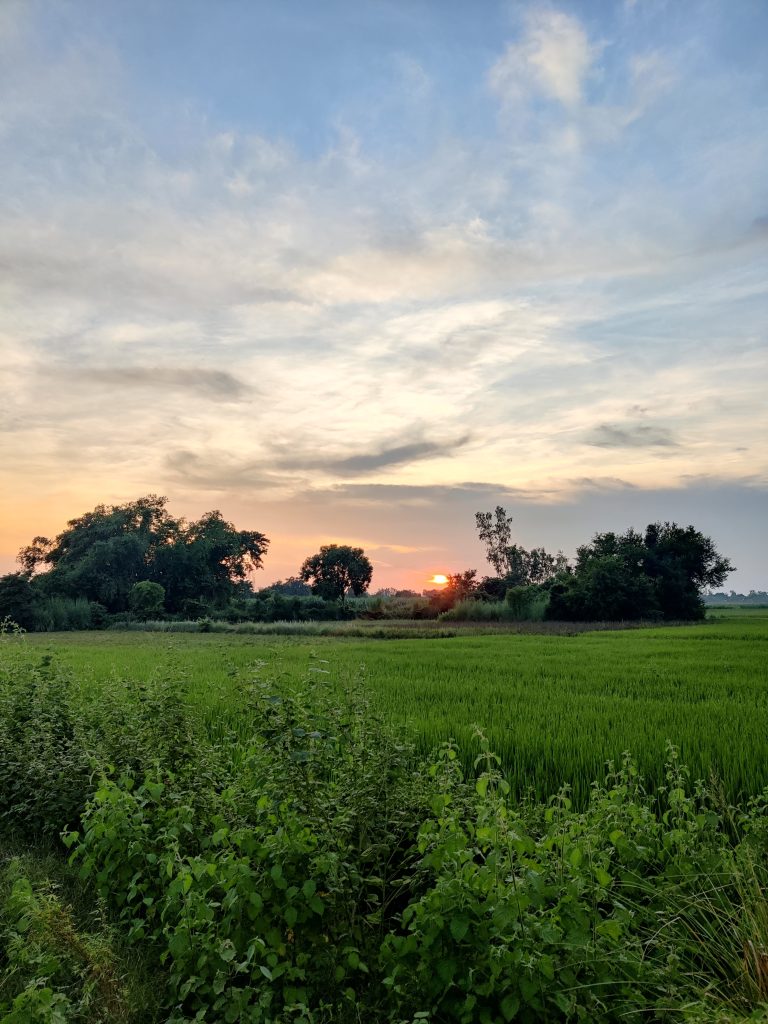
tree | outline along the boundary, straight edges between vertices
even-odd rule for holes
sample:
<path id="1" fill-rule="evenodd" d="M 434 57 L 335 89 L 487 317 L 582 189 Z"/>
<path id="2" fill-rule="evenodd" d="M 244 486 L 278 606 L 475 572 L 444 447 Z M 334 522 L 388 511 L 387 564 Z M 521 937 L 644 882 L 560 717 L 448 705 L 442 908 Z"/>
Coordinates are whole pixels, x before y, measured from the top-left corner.
<path id="1" fill-rule="evenodd" d="M 644 575 L 635 573 L 617 557 L 610 555 L 600 555 L 589 560 L 572 576 L 567 576 L 554 583 L 551 589 L 546 615 L 548 619 L 573 621 L 619 621 L 660 618 L 661 614 L 651 583 Z"/>
<path id="2" fill-rule="evenodd" d="M 631 528 L 621 535 L 611 532 L 596 534 L 591 543 L 578 548 L 573 576 L 563 577 L 552 587 L 548 617 L 575 620 L 662 618 L 668 620 L 687 620 L 702 618 L 705 610 L 700 593 L 705 586 L 720 586 L 733 568 L 729 560 L 720 556 L 712 540 L 691 526 L 681 527 L 674 523 L 650 523 L 643 534 Z"/>
<path id="3" fill-rule="evenodd" d="M 472 598 L 477 587 L 477 583 L 476 578 L 477 574 L 477 570 L 466 570 L 464 573 L 449 574 L 447 578 L 447 584 L 443 593 L 449 595 L 453 603 Z"/>
<path id="4" fill-rule="evenodd" d="M 312 594 L 331 600 L 343 599 L 347 591 L 351 590 L 356 597 L 366 592 L 372 577 L 373 568 L 371 562 L 365 555 L 363 549 L 344 545 L 331 544 L 322 546 L 318 553 L 306 559 L 302 565 L 299 574 L 300 579 L 310 584 Z"/>
<path id="5" fill-rule="evenodd" d="M 527 550 L 521 546 L 511 543 L 511 526 L 513 519 L 502 506 L 497 506 L 493 512 L 479 512 L 475 515 L 479 539 L 486 545 L 486 558 L 496 571 L 497 576 L 504 584 L 497 589 L 501 598 L 509 587 L 523 586 L 546 583 L 559 573 L 567 570 L 567 560 L 561 551 L 554 557 L 542 547 Z M 495 589 L 492 585 L 483 585 L 483 592 L 493 593 Z"/>
<path id="6" fill-rule="evenodd" d="M 34 591 L 51 596 L 83 597 L 100 603 L 113 612 L 126 611 L 133 585 L 147 580 L 164 587 L 167 610 L 178 611 L 185 601 L 201 599 L 226 604 L 251 570 L 260 567 L 269 542 L 261 532 L 238 530 L 217 511 L 207 513 L 196 523 L 174 518 L 167 510 L 167 498 L 151 494 L 119 506 L 98 505 L 95 509 L 69 521 L 65 529 L 53 540 L 39 536 L 18 554 L 25 572 L 32 575 Z"/>
<path id="7" fill-rule="evenodd" d="M 509 557 L 511 541 L 511 525 L 513 520 L 513 516 L 507 516 L 506 511 L 502 506 L 497 506 L 494 512 L 478 512 L 475 516 L 479 538 L 486 546 L 486 558 L 496 571 L 497 576 L 502 577 L 508 575 L 511 567 Z"/>
<path id="8" fill-rule="evenodd" d="M 308 596 L 311 592 L 310 587 L 302 580 L 294 576 L 290 576 L 285 580 L 279 580 L 264 588 L 264 592 L 278 593 L 287 596 Z"/>
<path id="9" fill-rule="evenodd" d="M 30 582 L 29 573 L 12 573 L 0 577 L 0 622 L 7 618 L 28 631 L 35 628 L 36 620 L 36 596 Z"/>

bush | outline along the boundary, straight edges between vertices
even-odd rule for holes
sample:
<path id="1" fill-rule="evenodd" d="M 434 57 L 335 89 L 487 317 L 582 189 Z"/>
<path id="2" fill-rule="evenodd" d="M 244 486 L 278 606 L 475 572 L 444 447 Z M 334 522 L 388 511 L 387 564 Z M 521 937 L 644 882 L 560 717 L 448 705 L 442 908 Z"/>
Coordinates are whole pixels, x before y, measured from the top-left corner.
<path id="1" fill-rule="evenodd" d="M 156 619 L 162 616 L 164 610 L 165 590 L 160 584 L 151 581 L 145 580 L 134 584 L 129 593 L 129 610 L 140 619 Z"/>
<path id="2" fill-rule="evenodd" d="M 27 836 L 58 835 L 62 828 L 76 823 L 90 793 L 89 762 L 85 748 L 79 713 L 73 705 L 70 679 L 45 655 L 37 661 L 23 646 L 21 638 L 10 637 L 0 631 L 0 644 L 3 656 L 0 665 L 0 831 L 12 828 Z"/>
<path id="3" fill-rule="evenodd" d="M 74 598 L 53 596 L 45 598 L 37 603 L 35 617 L 35 630 L 47 632 L 81 630 L 87 630 L 95 625 L 102 626 L 104 622 L 105 608 L 96 602 L 91 602 L 82 597 Z"/>
<path id="4" fill-rule="evenodd" d="M 0 1016 L 6 1024 L 65 1024 L 77 1022 L 137 1024 L 155 1019 L 152 994 L 145 980 L 137 988 L 135 970 L 130 982 L 126 982 L 124 967 L 118 960 L 113 933 L 96 906 L 89 915 L 88 931 L 48 878 L 39 878 L 38 862 L 30 858 L 13 857 L 6 865 L 0 865 Z"/>
<path id="5" fill-rule="evenodd" d="M 28 575 L 21 573 L 13 573 L 0 577 L 0 621 L 7 618 L 27 630 L 32 630 L 36 628 L 37 620 L 37 602 L 35 593 L 30 583 Z"/>
<path id="6" fill-rule="evenodd" d="M 537 587 L 514 588 L 514 590 L 526 592 L 523 597 L 513 596 L 511 604 L 509 599 L 503 602 L 470 600 L 460 601 L 451 609 L 440 615 L 441 621 L 500 622 L 538 621 L 543 619 L 548 596 Z"/>

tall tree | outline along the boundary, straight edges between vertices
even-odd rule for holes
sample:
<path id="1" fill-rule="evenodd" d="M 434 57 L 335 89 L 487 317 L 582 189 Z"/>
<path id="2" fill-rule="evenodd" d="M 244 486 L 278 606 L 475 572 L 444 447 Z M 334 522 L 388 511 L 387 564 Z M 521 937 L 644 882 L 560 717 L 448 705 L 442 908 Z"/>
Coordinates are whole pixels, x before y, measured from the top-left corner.
<path id="1" fill-rule="evenodd" d="M 498 578 L 503 580 L 505 587 L 521 586 L 544 583 L 567 569 L 567 560 L 561 552 L 554 556 L 541 547 L 528 550 L 511 542 L 513 517 L 501 506 L 497 506 L 493 512 L 478 512 L 475 516 L 479 539 L 486 545 L 486 559 L 493 567 Z"/>
<path id="2" fill-rule="evenodd" d="M 312 593 L 328 600 L 341 600 L 350 589 L 355 596 L 363 595 L 371 582 L 373 567 L 362 548 L 345 545 L 330 544 L 322 546 L 319 552 L 305 560 L 300 569 L 299 578 L 310 584 Z"/>
<path id="3" fill-rule="evenodd" d="M 508 516 L 505 509 L 501 506 L 496 506 L 494 512 L 477 512 L 475 516 L 479 539 L 486 545 L 486 556 L 488 561 L 493 567 L 499 577 L 508 575 L 512 567 L 510 563 L 511 532 L 512 516 Z"/>
<path id="4" fill-rule="evenodd" d="M 223 602 L 235 593 L 237 586 L 251 570 L 260 567 L 269 542 L 264 535 L 255 531 L 238 530 L 217 511 L 208 513 L 192 524 L 175 518 L 167 510 L 167 498 L 149 495 L 121 505 L 102 505 L 68 522 L 66 528 L 53 541 L 40 536 L 19 553 L 19 560 L 27 573 L 39 573 L 32 580 L 40 592 L 97 600 L 113 612 L 126 610 L 132 588 L 141 581 L 157 582 L 165 589 L 167 610 L 178 610 L 183 599 L 194 598 Z"/>

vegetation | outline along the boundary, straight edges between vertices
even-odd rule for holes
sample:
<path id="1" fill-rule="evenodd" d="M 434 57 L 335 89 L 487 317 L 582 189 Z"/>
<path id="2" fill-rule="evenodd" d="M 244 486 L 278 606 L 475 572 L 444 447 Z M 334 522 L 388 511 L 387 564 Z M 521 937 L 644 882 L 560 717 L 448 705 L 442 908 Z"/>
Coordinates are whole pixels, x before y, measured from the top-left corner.
<path id="1" fill-rule="evenodd" d="M 74 520 L 52 541 L 39 536 L 19 553 L 22 571 L 0 578 L 0 617 L 8 616 L 28 630 L 90 629 L 139 621 L 215 620 L 229 622 L 325 621 L 349 618 L 427 619 L 445 616 L 452 621 L 504 622 L 541 620 L 582 621 L 696 620 L 704 616 L 703 590 L 721 585 L 733 567 L 718 553 L 712 541 L 693 528 L 670 523 L 651 523 L 642 535 L 631 529 L 622 534 L 603 533 L 579 548 L 574 567 L 561 552 L 553 557 L 542 548 L 525 549 L 512 543 L 512 519 L 502 507 L 476 514 L 477 531 L 496 574 L 478 580 L 475 568 L 446 575 L 444 586 L 418 594 L 408 591 L 379 591 L 372 601 L 365 599 L 374 569 L 362 548 L 329 543 L 304 561 L 297 575 L 255 592 L 248 574 L 260 566 L 270 541 L 260 532 L 238 530 L 215 510 L 192 524 L 171 517 L 164 498 L 151 495 L 123 505 L 99 507 Z"/>
<path id="2" fill-rule="evenodd" d="M 719 555 L 712 541 L 690 526 L 684 529 L 673 523 L 656 523 L 648 526 L 643 536 L 632 529 L 621 535 L 611 533 L 597 534 L 591 543 L 578 549 L 574 572 L 553 584 L 547 614 L 552 619 L 638 619 L 692 620 L 704 617 L 704 606 L 700 595 L 704 587 L 720 585 L 734 568 L 729 561 Z"/>
<path id="3" fill-rule="evenodd" d="M 637 1014 L 664 1021 L 745 1019 L 766 1002 L 768 791 L 734 807 L 716 784 L 693 783 L 675 747 L 668 746 L 651 792 L 628 754 L 576 805 L 566 786 L 541 803 L 515 797 L 514 774 L 502 769 L 487 737 L 478 733 L 476 761 L 467 769 L 454 742 L 441 743 L 423 759 L 388 714 L 382 718 L 370 684 L 338 680 L 334 661 L 310 656 L 299 676 L 280 674 L 285 646 L 269 672 L 252 660 L 266 648 L 250 648 L 242 668 L 230 667 L 227 693 L 216 693 L 205 665 L 206 690 L 194 688 L 186 671 L 199 647 L 185 648 L 145 679 L 125 674 L 84 681 L 83 663 L 73 672 L 64 646 L 42 656 L 39 644 L 9 635 L 0 643 L 0 811 L 7 849 L 0 875 L 0 1016 L 7 1021 L 127 1021 L 377 1022 L 620 1021 Z M 240 701 L 226 720 L 219 713 L 237 692 Z M 62 831 L 72 864 L 67 868 L 57 837 Z M 41 835 L 50 836 L 50 854 L 39 846 Z"/>
<path id="4" fill-rule="evenodd" d="M 727 594 L 723 592 L 705 593 L 702 599 L 706 606 L 716 606 L 759 607 L 768 608 L 768 592 L 751 590 L 748 594 L 740 594 L 732 590 Z"/>
<path id="5" fill-rule="evenodd" d="M 28 645 L 69 667 L 85 702 L 100 702 L 116 678 L 126 687 L 149 683 L 158 666 L 168 661 L 184 679 L 189 701 L 204 724 L 222 740 L 241 727 L 246 709 L 243 679 L 279 679 L 294 689 L 331 667 L 333 684 L 339 691 L 365 667 L 366 688 L 377 710 L 425 755 L 450 736 L 457 741 L 463 768 L 469 773 L 478 750 L 475 727 L 480 725 L 498 755 L 515 795 L 545 799 L 566 782 L 578 807 L 584 804 L 607 759 L 620 759 L 623 750 L 632 750 L 651 790 L 660 784 L 666 738 L 678 745 L 695 779 L 717 774 L 729 799 L 737 802 L 768 785 L 768 765 L 763 755 L 768 727 L 768 618 L 762 613 L 693 626 L 590 633 L 560 625 L 524 625 L 525 632 L 510 634 L 489 622 L 482 636 L 472 624 L 452 623 L 352 621 L 327 624 L 336 635 L 321 635 L 321 623 L 234 627 L 249 632 L 196 634 L 98 633 L 53 637 L 31 635 Z"/>
<path id="6" fill-rule="evenodd" d="M 0 629 L 0 1016 L 8 1024 L 185 1024 L 234 1021 L 255 1024 L 482 1024 L 649 1019 L 674 1022 L 768 1021 L 768 767 L 765 760 L 768 619 L 756 608 L 696 626 L 588 633 L 586 622 L 695 620 L 703 615 L 702 590 L 722 584 L 732 566 L 695 528 L 653 523 L 643 533 L 597 534 L 574 562 L 511 543 L 511 519 L 501 507 L 476 519 L 495 577 L 456 571 L 436 591 L 368 593 L 373 567 L 361 548 L 328 544 L 304 562 L 297 576 L 255 592 L 247 576 L 261 564 L 269 540 L 256 531 L 239 531 L 214 511 L 192 524 L 169 516 L 164 498 L 149 497 L 75 518 L 54 541 L 39 537 L 20 553 L 22 571 L 0 578 L 0 612 L 37 631 L 104 629 L 74 638 L 29 636 L 7 619 Z"/>
<path id="7" fill-rule="evenodd" d="M 567 560 L 561 551 L 554 557 L 541 548 L 535 548 L 529 551 L 511 542 L 513 517 L 508 515 L 502 506 L 497 506 L 493 512 L 477 512 L 475 518 L 479 538 L 486 546 L 487 559 L 496 571 L 496 577 L 504 582 L 506 587 L 514 587 L 545 583 L 559 573 L 567 572 Z"/>
<path id="8" fill-rule="evenodd" d="M 150 582 L 163 588 L 164 607 L 171 612 L 183 610 L 187 602 L 201 600 L 224 603 L 237 593 L 237 587 L 252 570 L 260 567 L 269 542 L 261 532 L 238 530 L 215 510 L 190 523 L 169 515 L 166 498 L 151 495 L 123 505 L 101 506 L 69 522 L 66 529 L 53 540 L 39 536 L 18 555 L 23 571 L 12 584 L 21 590 L 26 581 L 30 602 L 36 596 L 78 598 L 99 604 L 107 612 L 126 612 L 136 583 Z"/>
<path id="9" fill-rule="evenodd" d="M 371 580 L 373 568 L 371 562 L 365 555 L 363 549 L 346 545 L 331 544 L 322 546 L 318 553 L 306 559 L 299 572 L 299 578 L 310 584 L 312 593 L 330 601 L 343 600 L 348 591 L 358 597 L 367 590 Z"/>

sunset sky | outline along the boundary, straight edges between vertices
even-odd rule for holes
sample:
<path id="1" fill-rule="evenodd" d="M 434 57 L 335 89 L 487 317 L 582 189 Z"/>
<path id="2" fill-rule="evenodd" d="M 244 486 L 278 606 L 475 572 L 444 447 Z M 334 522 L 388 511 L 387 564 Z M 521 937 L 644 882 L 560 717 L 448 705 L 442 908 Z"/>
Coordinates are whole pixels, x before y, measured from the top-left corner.
<path id="1" fill-rule="evenodd" d="M 674 518 L 703 530 L 738 567 L 726 588 L 768 590 L 768 4 L 763 0 L 597 0 L 551 4 L 457 0 L 38 0 L 0 0 L 0 572 L 12 571 L 18 547 L 101 502 L 118 503 L 151 492 L 169 495 L 171 511 L 191 518 L 217 507 L 239 527 L 262 530 L 273 540 L 259 583 L 287 576 L 323 542 L 360 543 L 375 563 L 373 585 L 422 588 L 432 573 L 487 569 L 474 530 L 474 512 L 502 504 L 515 516 L 517 542 L 572 552 L 596 531 Z"/>

